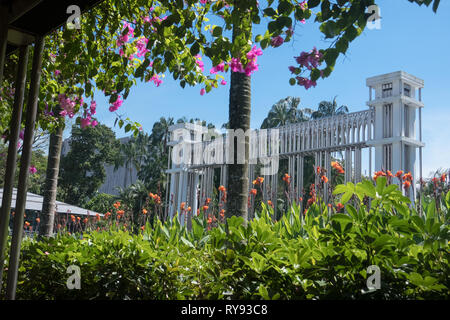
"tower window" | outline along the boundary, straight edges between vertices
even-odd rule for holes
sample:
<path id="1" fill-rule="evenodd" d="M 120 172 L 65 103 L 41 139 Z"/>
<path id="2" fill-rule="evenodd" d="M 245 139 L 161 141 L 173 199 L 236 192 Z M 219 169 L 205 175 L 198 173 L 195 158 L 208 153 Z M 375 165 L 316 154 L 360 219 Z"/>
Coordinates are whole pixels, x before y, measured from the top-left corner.
<path id="1" fill-rule="evenodd" d="M 393 133 L 393 119 L 392 108 L 392 104 L 388 104 L 383 106 L 383 137 L 386 138 L 392 137 Z"/>
<path id="2" fill-rule="evenodd" d="M 382 98 L 384 98 L 392 96 L 392 83 L 387 83 L 382 85 Z"/>
<path id="3" fill-rule="evenodd" d="M 411 95 L 411 86 L 407 84 L 405 84 L 404 87 L 404 95 L 410 97 Z"/>

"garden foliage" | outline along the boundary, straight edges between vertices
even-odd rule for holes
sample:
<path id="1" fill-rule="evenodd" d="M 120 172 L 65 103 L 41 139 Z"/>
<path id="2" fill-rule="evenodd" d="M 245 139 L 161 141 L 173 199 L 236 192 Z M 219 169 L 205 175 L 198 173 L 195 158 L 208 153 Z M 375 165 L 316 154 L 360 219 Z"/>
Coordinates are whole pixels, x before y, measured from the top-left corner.
<path id="1" fill-rule="evenodd" d="M 423 204 L 423 216 L 419 215 L 396 185 L 387 185 L 386 177 L 378 177 L 375 185 L 368 181 L 337 186 L 334 192 L 346 208 L 339 213 L 319 201 L 313 204 L 304 215 L 296 204 L 278 221 L 274 221 L 272 208 L 262 203 L 262 211 L 245 225 L 241 217 L 231 217 L 224 223 L 210 229 L 203 214 L 193 218 L 191 231 L 181 226 L 177 219 L 167 222 L 156 221 L 154 228 L 147 227 L 138 235 L 119 230 L 63 235 L 41 241 L 29 240 L 23 242 L 17 297 L 21 299 L 449 299 L 449 237 L 450 191 L 438 207 L 434 201 Z M 68 265 L 78 265 L 81 271 L 81 289 L 66 289 Z M 366 284 L 368 276 L 367 267 L 375 265 L 381 269 L 381 289 L 369 291 Z"/>

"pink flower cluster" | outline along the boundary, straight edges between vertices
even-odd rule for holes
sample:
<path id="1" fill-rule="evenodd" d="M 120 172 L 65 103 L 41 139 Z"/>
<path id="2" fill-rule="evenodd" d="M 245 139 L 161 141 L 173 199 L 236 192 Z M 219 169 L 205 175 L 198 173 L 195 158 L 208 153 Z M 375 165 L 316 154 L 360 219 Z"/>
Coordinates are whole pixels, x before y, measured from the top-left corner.
<path id="1" fill-rule="evenodd" d="M 32 165 L 32 166 L 29 167 L 29 171 L 31 174 L 35 174 L 37 171 L 36 167 Z"/>
<path id="2" fill-rule="evenodd" d="M 310 71 L 314 68 L 318 68 L 321 64 L 321 59 L 323 58 L 323 54 L 318 51 L 316 47 L 309 52 L 302 52 L 299 57 L 294 57 L 296 61 L 300 66 L 300 69 L 293 66 L 289 66 L 289 70 L 294 74 L 299 74 L 301 71 L 301 67 L 304 67 Z M 304 77 L 298 76 L 296 78 L 298 84 L 305 87 L 305 90 L 316 86 L 317 82 Z M 321 71 L 321 75 L 323 75 L 323 71 Z"/>
<path id="3" fill-rule="evenodd" d="M 262 50 L 254 46 L 246 55 L 247 59 L 249 60 L 245 68 L 239 58 L 232 58 L 228 65 L 231 69 L 232 73 L 233 72 L 245 73 L 248 77 L 254 72 L 258 70 L 257 57 L 262 55 Z M 219 72 L 225 72 L 225 67 L 226 63 L 223 61 L 209 71 L 212 74 L 216 74 Z M 204 72 L 204 65 L 201 59 L 200 55 L 195 56 L 197 66 Z M 201 96 L 207 93 L 203 87 L 200 91 Z M 227 83 L 224 79 L 219 83 L 222 85 L 226 85 Z"/>
<path id="4" fill-rule="evenodd" d="M 323 55 L 323 54 L 318 51 L 316 47 L 314 47 L 314 49 L 309 52 L 302 52 L 299 57 L 293 57 L 296 59 L 297 63 L 304 67 L 305 67 L 309 70 L 313 70 L 311 69 L 316 68 L 320 65 L 320 60 L 322 59 Z"/>
<path id="5" fill-rule="evenodd" d="M 211 69 L 210 72 L 212 74 L 217 74 L 219 72 L 224 72 L 225 70 L 225 63 L 223 60 L 221 63 Z"/>
<path id="6" fill-rule="evenodd" d="M 119 95 L 115 102 L 109 107 L 109 110 L 110 112 L 114 112 L 118 110 L 118 108 L 122 105 L 123 101 L 121 98 L 121 96 Z"/>
<path id="7" fill-rule="evenodd" d="M 161 80 L 161 76 L 157 74 L 155 74 L 147 81 L 153 82 L 158 88 L 162 83 L 163 81 Z"/>
<path id="8" fill-rule="evenodd" d="M 307 6 L 307 0 L 303 0 L 305 1 L 302 1 L 299 5 L 303 11 L 306 10 Z"/>
<path id="9" fill-rule="evenodd" d="M 149 50 L 147 49 L 147 45 L 149 40 L 147 38 L 143 37 L 136 42 L 137 53 L 137 57 L 143 57 Z"/>
<path id="10" fill-rule="evenodd" d="M 116 45 L 119 47 L 128 42 L 130 38 L 134 37 L 134 30 L 129 23 L 125 22 L 124 25 L 123 30 L 125 30 L 128 26 L 128 30 L 127 34 L 124 35 L 120 35 L 118 40 L 116 41 Z"/>
<path id="11" fill-rule="evenodd" d="M 277 47 L 281 46 L 284 42 L 284 39 L 280 36 L 276 36 L 271 39 L 271 44 L 273 47 Z"/>
<path id="12" fill-rule="evenodd" d="M 83 119 L 82 117 L 81 119 L 81 123 L 80 125 L 83 129 L 90 126 L 94 127 L 98 125 L 98 124 L 97 120 L 93 119 L 92 116 L 96 114 L 96 105 L 97 105 L 95 101 L 91 101 L 90 107 L 89 110 L 85 110 Z"/>
<path id="13" fill-rule="evenodd" d="M 63 117 L 68 116 L 72 119 L 75 114 L 75 109 L 76 102 L 72 100 L 64 94 L 60 94 L 58 95 L 58 99 L 61 109 L 63 110 L 58 114 Z"/>
<path id="14" fill-rule="evenodd" d="M 257 57 L 261 55 L 262 55 L 262 50 L 255 46 L 246 54 L 247 58 L 249 61 L 245 67 L 246 68 L 244 68 L 240 59 L 236 58 L 232 58 L 230 64 L 230 65 L 232 72 L 235 72 L 244 73 L 248 76 L 249 76 L 254 72 L 258 70 Z"/>
<path id="15" fill-rule="evenodd" d="M 316 81 L 313 81 L 307 78 L 302 77 L 298 76 L 295 78 L 297 79 L 297 83 L 301 86 L 304 86 L 306 90 L 312 87 L 316 87 L 317 84 Z"/>
<path id="16" fill-rule="evenodd" d="M 195 58 L 195 62 L 201 71 L 204 72 L 204 64 L 202 60 L 202 57 L 201 56 L 197 54 L 194 58 Z"/>

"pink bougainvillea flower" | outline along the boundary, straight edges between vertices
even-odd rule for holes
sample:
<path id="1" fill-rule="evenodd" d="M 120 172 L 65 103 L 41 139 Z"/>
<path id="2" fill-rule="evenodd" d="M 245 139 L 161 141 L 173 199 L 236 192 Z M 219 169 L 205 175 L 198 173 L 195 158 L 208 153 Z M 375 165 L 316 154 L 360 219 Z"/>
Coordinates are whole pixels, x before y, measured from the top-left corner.
<path id="1" fill-rule="evenodd" d="M 224 72 L 225 68 L 225 63 L 222 61 L 221 63 L 211 69 L 210 72 L 211 74 L 215 74 L 219 72 Z"/>
<path id="2" fill-rule="evenodd" d="M 200 91 L 200 95 L 202 95 L 202 97 L 205 93 L 206 91 L 203 87 Z"/>
<path id="3" fill-rule="evenodd" d="M 284 39 L 280 36 L 276 36 L 271 39 L 271 44 L 273 47 L 277 47 L 281 46 L 284 42 Z"/>
<path id="4" fill-rule="evenodd" d="M 24 129 L 22 129 L 19 134 L 19 138 L 22 140 L 24 140 Z"/>
<path id="5" fill-rule="evenodd" d="M 202 72 L 204 72 L 204 64 L 202 60 L 202 57 L 199 55 L 197 55 L 193 58 L 195 58 L 195 62 Z"/>
<path id="6" fill-rule="evenodd" d="M 59 76 L 61 73 L 61 71 L 59 70 L 55 70 L 54 74 L 55 72 L 55 76 Z"/>
<path id="7" fill-rule="evenodd" d="M 97 114 L 96 113 L 96 107 L 97 105 L 95 101 L 93 101 L 95 100 L 91 101 L 90 108 L 90 113 L 93 115 Z"/>
<path id="8" fill-rule="evenodd" d="M 83 129 L 91 125 L 90 117 L 88 118 L 82 118 L 81 120 L 81 124 L 80 124 L 82 129 Z"/>
<path id="9" fill-rule="evenodd" d="M 31 174 L 35 174 L 37 171 L 37 170 L 34 166 L 30 166 L 29 171 Z"/>
<path id="10" fill-rule="evenodd" d="M 123 101 L 121 98 L 120 94 L 117 99 L 110 108 L 109 107 L 110 112 L 114 112 L 118 110 L 118 108 L 122 105 Z"/>
<path id="11" fill-rule="evenodd" d="M 228 83 L 224 80 L 222 80 L 221 83 L 221 85 L 225 85 Z"/>
<path id="12" fill-rule="evenodd" d="M 239 59 L 235 58 L 232 58 L 230 64 L 230 65 L 232 72 L 243 72 L 243 69 L 242 64 Z"/>

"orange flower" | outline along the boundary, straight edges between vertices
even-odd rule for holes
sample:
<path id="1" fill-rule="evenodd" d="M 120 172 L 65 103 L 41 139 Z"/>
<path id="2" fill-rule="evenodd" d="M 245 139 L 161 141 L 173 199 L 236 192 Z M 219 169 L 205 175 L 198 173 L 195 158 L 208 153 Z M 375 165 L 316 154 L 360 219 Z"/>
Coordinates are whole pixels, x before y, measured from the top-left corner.
<path id="1" fill-rule="evenodd" d="M 411 186 L 411 182 L 409 180 L 405 180 L 407 181 L 404 181 L 403 186 L 404 184 L 404 189 L 406 190 Z"/>
<path id="2" fill-rule="evenodd" d="M 143 207 L 142 212 L 145 216 L 146 215 L 148 211 L 144 208 Z"/>
<path id="3" fill-rule="evenodd" d="M 328 183 L 328 178 L 326 176 L 322 176 L 321 179 L 324 183 Z"/>
<path id="4" fill-rule="evenodd" d="M 143 232 L 145 228 L 145 226 L 142 226 L 140 228 Z"/>
<path id="5" fill-rule="evenodd" d="M 332 160 L 331 165 L 334 169 L 338 171 L 339 175 L 340 174 L 346 173 L 345 172 L 343 168 L 340 164 L 340 163 L 336 161 L 333 161 Z"/>
<path id="6" fill-rule="evenodd" d="M 212 224 L 212 220 L 211 216 L 209 216 L 207 222 L 208 224 Z"/>
<path id="7" fill-rule="evenodd" d="M 344 207 L 345 206 L 341 203 L 338 203 L 336 207 L 338 211 L 342 210 Z"/>
<path id="8" fill-rule="evenodd" d="M 250 194 L 254 196 L 256 196 L 257 192 L 257 190 L 253 188 L 253 189 L 250 190 Z"/>
<path id="9" fill-rule="evenodd" d="M 27 221 L 25 221 L 25 225 L 26 227 L 30 226 L 30 223 Z"/>
<path id="10" fill-rule="evenodd" d="M 81 219 L 81 217 L 77 217 L 77 220 L 80 221 Z"/>
<path id="11" fill-rule="evenodd" d="M 185 210 L 185 204 L 187 203 L 183 202 L 182 202 L 180 206 L 180 210 L 183 211 Z"/>
<path id="12" fill-rule="evenodd" d="M 105 213 L 104 218 L 105 220 L 108 219 L 111 214 L 110 212 L 106 212 L 106 215 Z"/>
<path id="13" fill-rule="evenodd" d="M 407 180 L 411 182 L 412 182 L 413 178 L 411 172 L 406 173 L 403 177 L 404 182 L 405 181 Z"/>
<path id="14" fill-rule="evenodd" d="M 117 212 L 117 216 L 118 214 L 119 216 L 124 214 L 124 210 L 118 210 Z"/>
<path id="15" fill-rule="evenodd" d="M 96 220 L 99 221 L 100 220 L 100 216 L 97 212 L 96 216 Z"/>
<path id="16" fill-rule="evenodd" d="M 389 177 L 393 177 L 392 173 L 390 172 L 392 171 L 387 170 L 387 176 Z"/>
<path id="17" fill-rule="evenodd" d="M 189 206 L 187 209 L 188 212 L 191 212 L 192 208 Z"/>
<path id="18" fill-rule="evenodd" d="M 88 218 L 84 218 L 86 219 L 83 219 L 83 221 L 86 225 L 88 222 Z"/>
<path id="19" fill-rule="evenodd" d="M 71 215 L 71 219 L 74 223 L 75 221 L 76 220 L 74 215 Z"/>
<path id="20" fill-rule="evenodd" d="M 57 227 L 59 230 L 61 228 L 61 224 L 58 224 Z"/>
<path id="21" fill-rule="evenodd" d="M 197 209 L 197 217 L 200 213 L 200 209 Z"/>
<path id="22" fill-rule="evenodd" d="M 401 170 L 397 171 L 398 172 L 394 175 L 396 176 L 394 177 L 401 178 L 401 176 L 402 176 L 404 172 Z"/>
<path id="23" fill-rule="evenodd" d="M 446 177 L 446 173 L 443 173 L 441 176 L 440 180 L 442 181 L 440 182 L 445 182 L 447 175 Z"/>
<path id="24" fill-rule="evenodd" d="M 375 172 L 375 174 L 373 178 L 375 180 L 380 176 L 386 176 L 386 173 L 383 171 L 377 171 L 379 172 Z"/>
<path id="25" fill-rule="evenodd" d="M 301 197 L 299 197 L 299 202 L 302 202 L 303 200 L 303 198 Z"/>
<path id="26" fill-rule="evenodd" d="M 222 185 L 220 186 L 219 186 L 218 190 L 222 192 L 225 192 L 226 190 L 226 188 Z"/>
<path id="27" fill-rule="evenodd" d="M 206 205 L 205 205 L 202 207 L 203 211 L 206 211 L 210 208 Z"/>
<path id="28" fill-rule="evenodd" d="M 207 205 L 211 202 L 211 198 L 207 198 L 205 201 L 205 205 Z"/>
<path id="29" fill-rule="evenodd" d="M 317 174 L 320 174 L 321 170 L 320 166 L 317 166 L 316 170 Z"/>
<path id="30" fill-rule="evenodd" d="M 289 184 L 290 182 L 290 177 L 286 172 L 282 179 L 284 181 L 285 181 L 286 184 Z"/>
<path id="31" fill-rule="evenodd" d="M 35 219 L 37 223 L 40 223 L 40 218 L 37 218 Z"/>
<path id="32" fill-rule="evenodd" d="M 223 218 L 225 214 L 225 210 L 223 209 L 221 209 L 219 213 L 222 218 Z"/>
<path id="33" fill-rule="evenodd" d="M 257 177 L 256 180 L 253 181 L 253 184 L 260 185 L 264 182 L 264 177 Z"/>
<path id="34" fill-rule="evenodd" d="M 117 210 L 120 206 L 122 204 L 118 201 L 114 203 L 113 205 Z"/>
<path id="35" fill-rule="evenodd" d="M 271 205 L 272 209 L 274 207 L 272 202 L 273 201 L 269 200 L 267 202 L 270 207 Z"/>
<path id="36" fill-rule="evenodd" d="M 330 208 L 333 206 L 330 204 L 326 205 Z"/>

